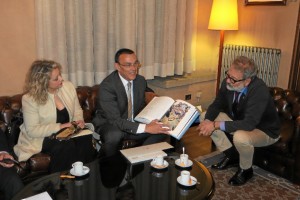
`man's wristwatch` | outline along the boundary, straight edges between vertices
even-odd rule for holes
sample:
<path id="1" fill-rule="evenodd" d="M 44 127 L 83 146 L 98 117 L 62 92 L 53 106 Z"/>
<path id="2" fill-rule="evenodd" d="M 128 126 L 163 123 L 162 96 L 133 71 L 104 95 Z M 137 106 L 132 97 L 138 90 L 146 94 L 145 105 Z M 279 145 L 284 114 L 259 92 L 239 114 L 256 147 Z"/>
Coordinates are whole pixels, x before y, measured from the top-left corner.
<path id="1" fill-rule="evenodd" d="M 216 123 L 214 120 L 213 124 L 214 130 L 217 130 L 216 126 L 215 122 Z"/>

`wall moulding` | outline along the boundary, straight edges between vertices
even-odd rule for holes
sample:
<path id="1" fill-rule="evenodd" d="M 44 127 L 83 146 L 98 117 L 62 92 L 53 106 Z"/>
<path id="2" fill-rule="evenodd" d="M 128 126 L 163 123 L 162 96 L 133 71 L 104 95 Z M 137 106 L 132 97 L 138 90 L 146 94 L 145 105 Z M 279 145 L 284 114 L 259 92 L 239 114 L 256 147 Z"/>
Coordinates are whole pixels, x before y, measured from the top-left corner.
<path id="1" fill-rule="evenodd" d="M 164 89 L 179 87 L 193 84 L 206 82 L 211 81 L 215 81 L 216 79 L 216 74 L 213 72 L 205 72 L 203 73 L 194 75 L 180 76 L 165 77 L 165 78 L 160 77 L 156 77 L 156 78 L 151 80 L 147 80 L 148 84 L 150 84 L 160 88 L 166 88 Z"/>

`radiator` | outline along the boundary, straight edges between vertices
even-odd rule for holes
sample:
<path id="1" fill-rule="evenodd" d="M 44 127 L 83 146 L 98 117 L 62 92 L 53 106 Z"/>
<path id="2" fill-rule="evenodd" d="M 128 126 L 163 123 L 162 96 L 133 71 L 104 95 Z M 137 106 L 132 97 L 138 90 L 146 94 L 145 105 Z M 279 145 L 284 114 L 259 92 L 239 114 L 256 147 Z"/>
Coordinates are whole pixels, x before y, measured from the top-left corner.
<path id="1" fill-rule="evenodd" d="M 223 52 L 221 72 L 221 76 L 220 83 L 225 77 L 225 71 L 227 71 L 235 57 L 242 55 L 253 59 L 257 66 L 258 73 L 257 76 L 265 81 L 268 87 L 273 87 L 277 85 L 278 72 L 280 61 L 281 54 L 281 50 L 279 49 L 259 47 L 237 45 L 225 44 L 223 48 Z"/>

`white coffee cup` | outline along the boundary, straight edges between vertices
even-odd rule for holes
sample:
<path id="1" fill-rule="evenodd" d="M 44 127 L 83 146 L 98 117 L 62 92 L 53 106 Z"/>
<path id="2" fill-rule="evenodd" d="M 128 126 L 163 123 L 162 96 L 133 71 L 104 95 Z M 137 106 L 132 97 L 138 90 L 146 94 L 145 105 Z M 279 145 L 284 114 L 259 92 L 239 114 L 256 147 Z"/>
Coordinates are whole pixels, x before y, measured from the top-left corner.
<path id="1" fill-rule="evenodd" d="M 159 155 L 153 159 L 155 165 L 162 166 L 164 165 L 164 157 L 161 155 Z"/>
<path id="2" fill-rule="evenodd" d="M 83 174 L 83 162 L 78 161 L 74 163 L 73 162 L 72 166 L 74 170 L 74 172 L 76 175 L 80 175 Z"/>
<path id="3" fill-rule="evenodd" d="M 185 170 L 181 171 L 181 183 L 185 185 L 189 185 L 190 183 L 191 178 L 190 177 L 190 172 Z"/>
<path id="4" fill-rule="evenodd" d="M 188 164 L 188 158 L 189 160 L 188 154 L 181 154 L 180 157 L 180 165 L 185 166 L 189 165 Z"/>

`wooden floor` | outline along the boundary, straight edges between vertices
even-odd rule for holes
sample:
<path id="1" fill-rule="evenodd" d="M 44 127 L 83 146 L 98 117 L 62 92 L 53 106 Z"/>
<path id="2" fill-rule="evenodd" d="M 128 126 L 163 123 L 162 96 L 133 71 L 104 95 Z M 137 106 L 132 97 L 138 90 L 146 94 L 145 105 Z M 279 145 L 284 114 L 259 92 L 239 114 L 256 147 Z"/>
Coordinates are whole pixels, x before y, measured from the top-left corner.
<path id="1" fill-rule="evenodd" d="M 212 146 L 212 142 L 210 137 L 199 136 L 197 130 L 196 132 L 196 128 L 198 127 L 194 126 L 187 131 L 180 141 L 181 142 L 176 145 L 176 152 L 181 153 L 182 153 L 182 147 L 185 147 L 185 150 L 189 157 L 193 159 L 210 153 L 215 150 L 215 148 L 213 144 Z"/>

